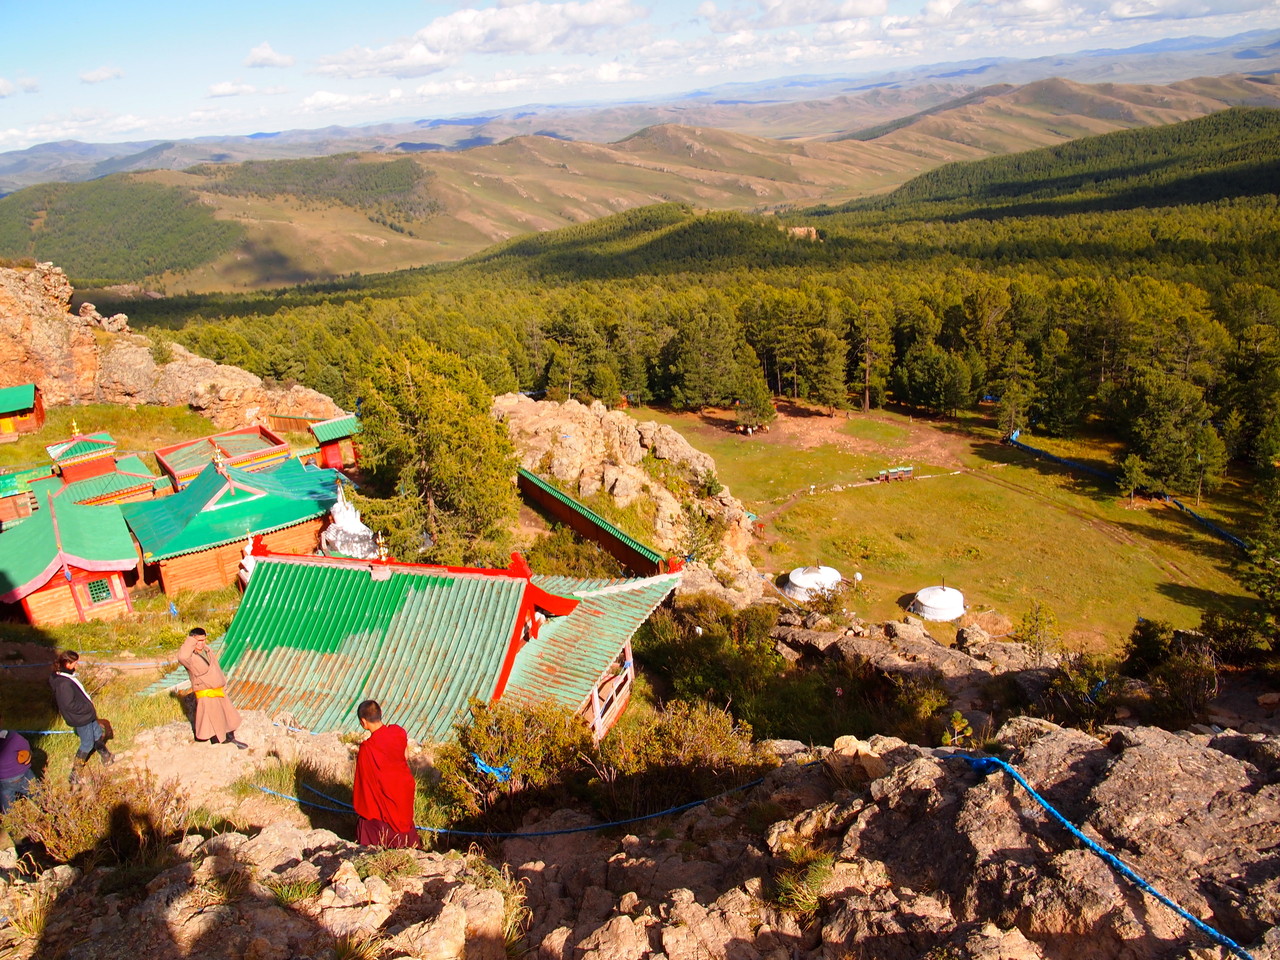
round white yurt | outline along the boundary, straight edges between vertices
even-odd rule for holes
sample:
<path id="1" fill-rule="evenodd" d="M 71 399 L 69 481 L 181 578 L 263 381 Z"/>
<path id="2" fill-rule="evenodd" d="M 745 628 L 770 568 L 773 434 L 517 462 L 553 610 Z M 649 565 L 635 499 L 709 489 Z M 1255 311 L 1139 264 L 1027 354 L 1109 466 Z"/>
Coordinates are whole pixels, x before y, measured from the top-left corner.
<path id="1" fill-rule="evenodd" d="M 842 580 L 838 569 L 826 566 L 807 566 L 793 569 L 788 575 L 781 589 L 786 596 L 799 603 L 807 602 L 821 594 L 827 593 L 837 588 Z"/>
<path id="2" fill-rule="evenodd" d="M 965 612 L 964 598 L 961 591 L 944 585 L 926 587 L 917 593 L 909 606 L 909 610 L 923 619 L 931 621 L 952 621 L 961 617 Z"/>

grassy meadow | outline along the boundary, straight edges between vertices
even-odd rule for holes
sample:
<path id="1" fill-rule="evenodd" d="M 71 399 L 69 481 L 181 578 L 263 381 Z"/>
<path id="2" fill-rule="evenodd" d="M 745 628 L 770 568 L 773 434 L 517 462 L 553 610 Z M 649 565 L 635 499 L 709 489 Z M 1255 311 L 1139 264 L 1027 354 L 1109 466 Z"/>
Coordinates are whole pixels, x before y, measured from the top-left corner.
<path id="1" fill-rule="evenodd" d="M 186 408 L 143 405 L 135 407 L 107 404 L 88 404 L 75 406 L 54 406 L 47 408 L 45 425 L 39 433 L 23 435 L 17 440 L 0 444 L 0 471 L 50 465 L 45 446 L 68 438 L 73 434 L 72 423 L 81 435 L 106 431 L 117 441 L 117 454 L 137 454 L 152 469 L 159 473 L 153 450 L 181 441 L 210 434 L 218 430 L 209 420 Z"/>
<path id="2" fill-rule="evenodd" d="M 901 615 L 902 605 L 921 587 L 942 582 L 963 590 L 971 613 L 994 613 L 988 624 L 1015 624 L 1037 600 L 1055 612 L 1069 647 L 1098 651 L 1118 649 L 1139 616 L 1193 628 L 1206 607 L 1234 607 L 1247 602 L 1247 595 L 1231 575 L 1237 552 L 1170 507 L 1141 499 L 1133 506 L 1103 481 L 1077 475 L 998 443 L 997 434 L 979 413 L 954 421 L 929 421 L 884 411 L 831 418 L 787 407 L 768 433 L 747 438 L 730 430 L 731 418 L 710 410 L 700 415 L 641 408 L 632 416 L 669 423 L 716 460 L 719 479 L 767 524 L 754 558 L 762 571 L 774 576 L 800 565 L 821 563 L 864 575 L 853 605 L 859 615 L 873 620 Z M 1247 523 L 1249 510 L 1239 484 L 1202 503 L 1202 511 L 1234 530 Z M 1111 447 L 1103 438 L 1042 445 L 1059 454 L 1108 467 Z M 910 465 L 920 479 L 912 482 L 864 483 L 885 468 Z"/>

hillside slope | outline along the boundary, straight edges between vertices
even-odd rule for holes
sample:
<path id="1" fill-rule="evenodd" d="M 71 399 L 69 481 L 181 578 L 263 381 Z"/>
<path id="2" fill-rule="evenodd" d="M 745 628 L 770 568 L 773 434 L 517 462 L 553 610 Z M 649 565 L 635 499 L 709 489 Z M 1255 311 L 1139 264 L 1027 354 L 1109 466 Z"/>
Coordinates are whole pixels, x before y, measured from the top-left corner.
<path id="1" fill-rule="evenodd" d="M 0 256 L 58 260 L 76 278 L 145 282 L 171 292 L 258 289 L 358 273 L 384 272 L 462 258 L 508 238 L 552 229 L 655 203 L 674 201 L 704 209 L 757 210 L 840 202 L 889 191 L 920 173 L 948 163 L 1060 144 L 1082 136 L 1185 121 L 1241 104 L 1280 106 L 1280 85 L 1274 79 L 1238 76 L 1189 81 L 1166 87 L 1046 80 L 1020 87 L 998 86 L 927 108 L 912 119 L 851 131 L 862 115 L 825 118 L 846 132 L 831 140 L 775 140 L 706 127 L 660 124 L 605 145 L 528 135 L 459 152 L 346 155 L 315 160 L 257 161 L 240 166 L 204 164 L 188 170 L 119 174 L 85 184 L 48 184 L 0 199 Z M 99 241 L 113 231 L 122 235 L 107 245 Z"/>

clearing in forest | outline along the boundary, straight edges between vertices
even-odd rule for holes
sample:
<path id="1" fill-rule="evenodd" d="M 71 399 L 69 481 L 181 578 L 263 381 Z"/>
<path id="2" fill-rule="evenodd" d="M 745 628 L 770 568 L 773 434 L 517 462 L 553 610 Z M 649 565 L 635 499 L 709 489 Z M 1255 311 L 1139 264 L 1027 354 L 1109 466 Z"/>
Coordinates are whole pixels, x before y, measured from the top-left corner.
<path id="1" fill-rule="evenodd" d="M 827 414 L 785 402 L 769 432 L 747 437 L 734 432 L 732 411 L 681 413 L 644 408 L 632 411 L 634 417 L 669 423 L 715 460 L 719 477 L 766 525 L 755 555 L 758 568 L 771 577 L 803 564 L 821 563 L 864 576 L 853 602 L 857 615 L 873 620 L 901 616 L 903 603 L 919 588 L 944 582 L 963 591 L 971 613 L 993 612 L 983 623 L 1015 625 L 1035 600 L 1054 611 L 1070 649 L 1117 650 L 1140 616 L 1194 628 L 1204 608 L 1233 608 L 1247 602 L 1247 594 L 1231 574 L 1239 554 L 1172 508 L 1140 499 L 1133 507 L 1107 482 L 1076 474 L 1003 445 L 992 427 L 977 415 L 958 421 L 921 419 L 886 411 Z M 1228 526 L 1244 524 L 1246 510 L 1223 496 L 1203 509 Z M 1060 442 L 1053 451 L 1106 465 L 1106 445 L 1078 443 L 1066 450 Z M 883 469 L 912 466 L 915 480 L 867 484 Z"/>

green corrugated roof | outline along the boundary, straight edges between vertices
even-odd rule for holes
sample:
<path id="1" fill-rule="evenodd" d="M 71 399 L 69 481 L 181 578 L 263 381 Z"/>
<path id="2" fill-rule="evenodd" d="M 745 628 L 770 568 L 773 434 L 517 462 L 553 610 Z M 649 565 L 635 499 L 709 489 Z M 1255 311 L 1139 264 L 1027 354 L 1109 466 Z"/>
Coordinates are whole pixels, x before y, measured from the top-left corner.
<path id="1" fill-rule="evenodd" d="M 295 460 L 287 460 L 271 471 L 251 472 L 224 465 L 225 477 L 212 462 L 180 492 L 157 500 L 121 505 L 124 516 L 150 562 L 212 548 L 246 538 L 247 534 L 269 533 L 324 514 L 336 500 L 336 471 L 311 469 Z"/>
<path id="2" fill-rule="evenodd" d="M 35 403 L 35 383 L 0 388 L 0 416 L 8 415 L 33 408 Z"/>
<path id="3" fill-rule="evenodd" d="M 566 505 L 613 537 L 619 540 L 655 564 L 661 563 L 664 558 L 661 554 L 627 534 L 591 509 L 528 470 L 519 467 L 519 474 Z"/>
<path id="4" fill-rule="evenodd" d="M 211 462 L 216 448 L 209 439 L 204 438 L 163 454 L 163 461 L 176 473 L 182 473 L 189 470 L 198 469 Z"/>
<path id="5" fill-rule="evenodd" d="M 27 491 L 31 483 L 53 475 L 53 467 L 40 467 L 0 474 L 0 497 L 7 497 Z"/>
<path id="6" fill-rule="evenodd" d="M 239 433 L 219 436 L 216 441 L 230 457 L 237 457 L 263 450 L 269 449 L 277 445 L 256 433 Z"/>
<path id="7" fill-rule="evenodd" d="M 578 708 L 627 642 L 681 580 L 679 572 L 640 579 L 610 581 L 602 580 L 577 580 L 565 577 L 535 576 L 532 581 L 547 592 L 579 598 L 581 602 L 571 615 L 547 619 L 541 626 L 538 635 L 519 651 L 504 696 L 520 701 L 541 702 L 549 699 L 571 710 Z"/>
<path id="8" fill-rule="evenodd" d="M 370 572 L 377 565 L 306 558 L 260 558 L 221 649 L 221 661 L 229 676 L 228 693 L 239 706 L 271 712 L 286 711 L 304 727 L 317 731 L 355 728 L 354 709 L 363 698 L 378 699 L 388 717 L 419 740 L 446 740 L 470 697 L 491 698 L 527 583 L 520 577 L 462 573 L 403 566 L 384 567 L 387 577 L 375 581 Z M 535 576 L 531 582 L 545 591 L 582 598 L 571 614 L 543 621 L 538 636 L 519 651 L 504 697 L 526 700 L 551 700 L 576 709 L 636 630 L 679 582 L 679 573 L 635 580 L 592 580 Z M 185 683 L 185 670 L 178 669 L 143 692 L 160 692 Z"/>
<path id="9" fill-rule="evenodd" d="M 353 414 L 346 415 L 311 424 L 309 428 L 319 444 L 342 439 L 359 433 L 361 428 L 358 418 Z"/>
<path id="10" fill-rule="evenodd" d="M 382 567 L 385 579 L 373 579 L 370 564 L 313 562 L 260 558 L 225 640 L 221 662 L 229 677 L 228 694 L 242 708 L 289 712 L 300 724 L 312 730 L 358 729 L 353 710 L 363 699 L 378 699 L 387 717 L 419 740 L 446 740 L 452 724 L 470 697 L 491 698 L 528 582 L 521 577 L 429 572 L 416 568 Z"/>
<path id="11" fill-rule="evenodd" d="M 57 477 L 31 484 L 32 488 L 54 492 L 63 491 L 60 496 L 80 503 L 129 489 L 153 485 L 157 478 L 150 471 L 142 460 L 134 454 L 116 459 L 116 470 L 108 473 L 63 485 L 61 478 Z"/>
<path id="12" fill-rule="evenodd" d="M 114 439 L 107 431 L 86 435 L 80 435 L 45 446 L 46 452 L 55 463 L 62 464 L 90 455 L 103 455 L 112 453 L 117 445 Z"/>
<path id="13" fill-rule="evenodd" d="M 87 506 L 77 504 L 65 497 L 46 494 L 40 496 L 40 508 L 22 523 L 0 533 L 0 602 L 13 602 L 44 585 L 65 563 L 91 570 L 125 570 L 137 565 L 137 552 L 117 505 Z"/>

